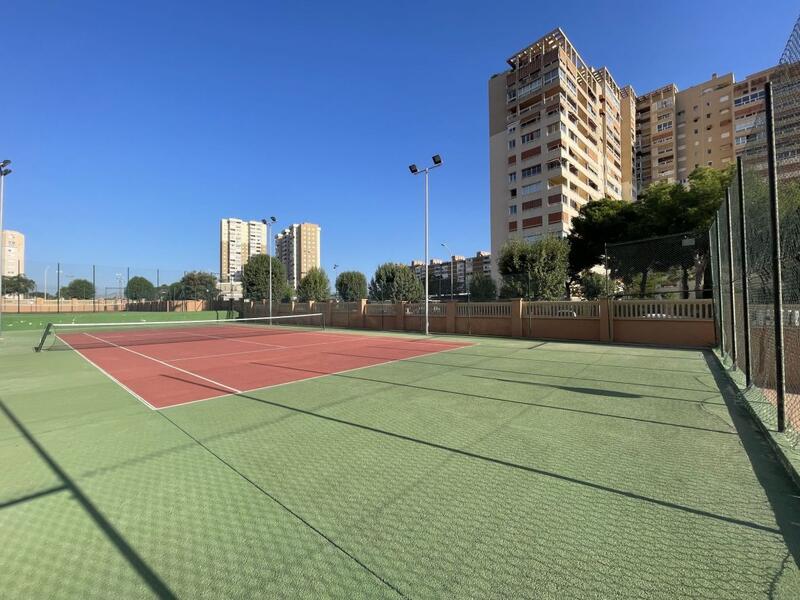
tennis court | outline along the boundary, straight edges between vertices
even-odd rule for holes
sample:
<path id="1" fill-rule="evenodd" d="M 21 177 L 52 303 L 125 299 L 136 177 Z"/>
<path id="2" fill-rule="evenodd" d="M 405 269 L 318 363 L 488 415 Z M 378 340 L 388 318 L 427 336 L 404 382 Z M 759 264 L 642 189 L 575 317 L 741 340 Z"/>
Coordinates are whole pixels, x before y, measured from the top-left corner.
<path id="1" fill-rule="evenodd" d="M 743 408 L 739 407 L 713 355 L 702 351 L 510 339 L 355 332 L 309 328 L 271 331 L 168 325 L 155 336 L 135 327 L 101 328 L 58 332 L 59 341 L 73 350 L 32 352 L 42 331 L 7 333 L 0 349 L 0 532 L 0 575 L 4 597 L 247 598 L 797 598 L 800 594 L 800 522 L 797 492 Z"/>

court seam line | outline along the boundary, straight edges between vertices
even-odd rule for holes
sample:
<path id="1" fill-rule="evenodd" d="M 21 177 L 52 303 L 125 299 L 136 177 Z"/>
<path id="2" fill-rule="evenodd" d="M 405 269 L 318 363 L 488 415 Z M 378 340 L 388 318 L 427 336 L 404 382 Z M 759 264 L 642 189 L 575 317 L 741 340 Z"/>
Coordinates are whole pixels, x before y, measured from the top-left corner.
<path id="1" fill-rule="evenodd" d="M 60 337 L 58 338 L 63 342 L 72 350 L 92 366 L 101 372 L 105 376 L 125 390 L 151 410 L 158 410 L 155 406 L 151 404 L 130 388 L 90 359 L 80 351 L 72 347 L 67 341 Z"/>
<path id="2" fill-rule="evenodd" d="M 363 366 L 309 377 L 245 390 L 232 394 L 223 394 L 216 396 L 194 400 L 178 404 L 173 404 L 169 406 L 159 407 L 154 407 L 154 410 L 161 411 L 166 409 L 175 408 L 236 395 L 261 391 L 293 384 L 356 371 L 405 361 L 422 356 L 447 352 L 458 350 L 470 346 L 459 346 L 456 347 L 438 350 L 434 350 L 410 357 L 395 359 L 370 365 Z"/>
<path id="3" fill-rule="evenodd" d="M 131 353 L 153 361 L 155 362 L 184 373 L 220 387 L 230 390 L 238 394 L 244 392 L 230 386 L 202 376 L 192 372 L 173 365 L 171 365 L 159 359 L 150 356 L 102 339 L 88 333 L 84 333 L 84 334 L 101 342 L 110 344 L 112 346 Z"/>

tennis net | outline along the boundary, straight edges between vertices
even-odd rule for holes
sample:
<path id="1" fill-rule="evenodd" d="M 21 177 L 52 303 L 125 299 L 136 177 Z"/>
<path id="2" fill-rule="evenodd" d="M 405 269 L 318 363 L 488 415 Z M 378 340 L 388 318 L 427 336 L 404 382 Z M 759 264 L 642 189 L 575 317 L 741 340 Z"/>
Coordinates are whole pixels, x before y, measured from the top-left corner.
<path id="1" fill-rule="evenodd" d="M 125 347 L 158 344 L 207 342 L 217 340 L 227 340 L 323 330 L 325 326 L 323 313 L 310 314 L 211 320 L 184 320 L 107 323 L 48 323 L 43 332 L 40 341 L 33 349 L 37 352 L 44 350 L 77 350 L 94 348 Z"/>

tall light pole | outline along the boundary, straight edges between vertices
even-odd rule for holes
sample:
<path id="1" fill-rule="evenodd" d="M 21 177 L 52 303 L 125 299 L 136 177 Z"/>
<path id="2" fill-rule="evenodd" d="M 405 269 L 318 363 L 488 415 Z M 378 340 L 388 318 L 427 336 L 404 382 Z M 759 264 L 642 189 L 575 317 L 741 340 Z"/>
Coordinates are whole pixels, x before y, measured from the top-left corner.
<path id="1" fill-rule="evenodd" d="M 0 339 L 2 339 L 2 323 L 3 301 L 2 278 L 4 274 L 4 265 L 5 247 L 3 244 L 3 210 L 4 188 L 4 180 L 12 171 L 6 167 L 12 162 L 9 160 L 3 160 L 0 164 Z"/>
<path id="2" fill-rule="evenodd" d="M 409 166 L 409 170 L 412 175 L 424 174 L 425 201 L 424 202 L 424 242 L 425 264 L 425 335 L 429 335 L 429 234 L 429 171 L 442 165 L 442 158 L 437 154 L 432 157 L 433 165 L 425 168 L 420 171 L 414 163 Z"/>
<path id="3" fill-rule="evenodd" d="M 271 251 L 272 246 L 271 229 L 272 224 L 276 223 L 276 216 L 272 216 L 267 219 L 262 219 L 262 223 L 266 225 L 267 229 L 267 252 L 269 260 L 269 281 L 268 285 L 269 293 L 269 305 L 268 314 L 271 319 L 272 316 L 272 305 L 273 301 L 272 286 L 272 249 Z"/>

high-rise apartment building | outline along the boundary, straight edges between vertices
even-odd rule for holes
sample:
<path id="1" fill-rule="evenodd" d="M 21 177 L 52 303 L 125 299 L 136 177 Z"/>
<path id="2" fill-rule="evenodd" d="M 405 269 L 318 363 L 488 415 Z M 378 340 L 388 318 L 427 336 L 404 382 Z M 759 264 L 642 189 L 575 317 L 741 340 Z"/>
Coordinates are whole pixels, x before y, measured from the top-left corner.
<path id="1" fill-rule="evenodd" d="M 469 283 L 473 275 L 477 273 L 491 274 L 491 254 L 486 251 L 478 251 L 474 257 L 467 257 L 456 255 L 451 256 L 449 260 L 444 260 L 435 258 L 430 260 L 428 267 L 429 282 L 431 295 L 448 296 L 451 290 L 451 273 L 455 273 L 452 283 L 453 294 L 462 294 L 466 293 Z M 419 280 L 424 282 L 425 270 L 425 262 L 420 260 L 413 260 L 410 266 Z"/>
<path id="2" fill-rule="evenodd" d="M 276 255 L 282 262 L 286 270 L 288 281 L 292 289 L 296 289 L 300 281 L 312 267 L 321 267 L 321 229 L 319 225 L 308 223 L 300 224 L 293 224 L 275 236 L 276 244 Z"/>
<path id="3" fill-rule="evenodd" d="M 490 176 L 492 257 L 498 257 L 503 244 L 510 238 L 539 239 L 545 235 L 566 236 L 581 206 L 590 201 L 606 197 L 622 199 L 626 190 L 634 194 L 633 165 L 634 113 L 632 109 L 632 90 L 621 91 L 607 68 L 595 69 L 587 65 L 561 29 L 556 29 L 506 60 L 510 68 L 489 80 Z"/>
<path id="4" fill-rule="evenodd" d="M 637 186 L 641 190 L 656 181 L 686 182 L 690 173 L 699 166 L 726 167 L 735 160 L 732 132 L 732 112 L 734 75 L 730 73 L 720 76 L 713 74 L 711 79 L 679 92 L 675 84 L 670 84 L 636 98 L 637 170 Z"/>
<path id="5" fill-rule="evenodd" d="M 252 256 L 260 254 L 266 254 L 268 250 L 267 244 L 266 225 L 258 221 L 245 221 L 234 218 L 221 219 L 220 240 L 220 282 L 225 283 L 240 282 L 243 268 Z"/>
<path id="6" fill-rule="evenodd" d="M 0 250 L 3 254 L 2 269 L 1 276 L 12 277 L 25 273 L 25 237 L 21 232 L 10 230 L 2 230 L 0 237 Z"/>

